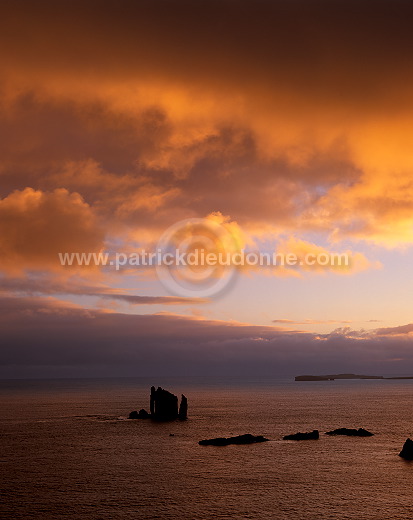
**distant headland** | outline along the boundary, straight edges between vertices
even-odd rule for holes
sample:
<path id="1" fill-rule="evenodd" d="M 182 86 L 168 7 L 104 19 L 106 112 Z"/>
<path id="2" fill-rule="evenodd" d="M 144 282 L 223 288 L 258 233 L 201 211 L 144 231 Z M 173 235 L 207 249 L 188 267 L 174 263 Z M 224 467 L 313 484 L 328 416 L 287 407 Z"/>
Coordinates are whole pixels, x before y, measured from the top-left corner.
<path id="1" fill-rule="evenodd" d="M 337 379 L 345 380 L 348 379 L 361 379 L 388 380 L 409 379 L 413 379 L 413 376 L 388 377 L 373 375 L 361 375 L 349 373 L 342 374 L 318 375 L 301 375 L 295 377 L 295 381 L 333 381 Z"/>

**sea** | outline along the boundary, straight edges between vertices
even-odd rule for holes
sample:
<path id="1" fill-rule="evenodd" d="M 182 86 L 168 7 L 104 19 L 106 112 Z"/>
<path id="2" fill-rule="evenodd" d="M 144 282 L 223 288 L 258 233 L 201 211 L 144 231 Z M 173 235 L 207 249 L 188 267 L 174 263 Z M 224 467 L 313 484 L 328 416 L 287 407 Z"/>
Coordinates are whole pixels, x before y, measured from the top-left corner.
<path id="1" fill-rule="evenodd" d="M 413 516 L 413 464 L 397 456 L 406 438 L 413 435 L 413 380 L 348 380 L 297 382 L 293 379 L 225 378 L 161 378 L 29 380 L 0 380 L 1 470 L 1 515 L 4 520 L 57 519 L 102 520 L 110 519 L 213 520 L 271 519 L 280 520 L 411 520 Z M 150 385 L 161 386 L 178 395 L 184 393 L 188 399 L 188 420 L 164 423 L 128 419 L 129 411 L 149 408 Z M 247 433 L 266 436 L 271 441 L 253 445 L 217 447 L 198 445 L 199 440 Z M 365 428 L 376 435 L 367 438 L 326 436 L 324 432 L 340 427 Z M 320 431 L 320 440 L 283 441 L 283 435 L 315 429 Z"/>

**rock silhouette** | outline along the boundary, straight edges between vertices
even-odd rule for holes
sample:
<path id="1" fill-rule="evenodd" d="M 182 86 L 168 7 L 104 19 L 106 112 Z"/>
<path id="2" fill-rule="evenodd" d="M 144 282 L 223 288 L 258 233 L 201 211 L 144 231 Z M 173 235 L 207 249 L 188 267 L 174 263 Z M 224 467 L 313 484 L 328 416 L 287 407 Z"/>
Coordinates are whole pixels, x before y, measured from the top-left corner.
<path id="1" fill-rule="evenodd" d="M 374 434 L 368 431 L 363 428 L 356 429 L 342 428 L 338 428 L 338 429 L 328 432 L 326 432 L 326 435 L 342 435 L 349 436 L 368 437 L 373 436 Z"/>
<path id="2" fill-rule="evenodd" d="M 407 438 L 400 453 L 398 455 L 406 460 L 413 460 L 413 441 L 409 438 Z"/>
<path id="3" fill-rule="evenodd" d="M 314 430 L 311 432 L 305 432 L 303 433 L 299 432 L 295 434 L 287 435 L 283 437 L 283 440 L 297 440 L 295 441 L 304 440 L 318 440 L 319 438 L 319 432 L 318 430 Z"/>
<path id="4" fill-rule="evenodd" d="M 262 436 L 254 436 L 250 434 L 246 434 L 227 438 L 223 438 L 223 437 L 204 440 L 199 441 L 199 445 L 208 446 L 208 445 L 217 446 L 225 446 L 233 444 L 236 445 L 250 444 L 264 442 L 269 440 Z"/>
<path id="5" fill-rule="evenodd" d="M 181 398 L 181 400 L 179 408 L 178 417 L 181 420 L 186 420 L 187 418 L 187 410 L 188 408 L 187 399 L 182 393 Z"/>
<path id="6" fill-rule="evenodd" d="M 188 402 L 186 397 L 182 394 L 180 406 L 178 412 L 178 400 L 177 396 L 159 386 L 156 390 L 152 385 L 150 396 L 150 413 L 143 409 L 142 408 L 139 412 L 135 411 L 130 412 L 129 419 L 145 419 L 150 418 L 156 421 L 170 421 L 178 419 L 183 420 L 187 419 Z"/>
<path id="7" fill-rule="evenodd" d="M 163 389 L 159 386 L 156 391 L 154 385 L 151 388 L 150 402 L 151 418 L 158 421 L 167 421 L 174 420 L 178 418 L 178 397 L 168 391 Z"/>
<path id="8" fill-rule="evenodd" d="M 130 412 L 129 417 L 129 419 L 145 419 L 150 418 L 150 415 L 146 410 L 142 409 L 139 412 L 135 411 Z"/>

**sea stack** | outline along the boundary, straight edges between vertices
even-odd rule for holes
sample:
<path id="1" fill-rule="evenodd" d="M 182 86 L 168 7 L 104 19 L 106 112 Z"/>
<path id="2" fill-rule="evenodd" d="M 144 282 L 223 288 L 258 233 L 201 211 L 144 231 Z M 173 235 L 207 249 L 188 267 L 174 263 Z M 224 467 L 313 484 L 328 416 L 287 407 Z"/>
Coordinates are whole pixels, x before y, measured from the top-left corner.
<path id="1" fill-rule="evenodd" d="M 188 402 L 186 396 L 182 395 L 180 405 L 178 411 L 178 397 L 170 392 L 160 387 L 156 388 L 152 385 L 150 396 L 150 414 L 143 409 L 138 412 L 134 411 L 129 414 L 129 419 L 151 419 L 157 421 L 172 421 L 178 419 L 183 420 L 187 419 Z"/>
<path id="2" fill-rule="evenodd" d="M 181 400 L 179 409 L 178 418 L 181 420 L 186 420 L 187 418 L 187 408 L 188 410 L 187 398 L 182 393 L 181 398 Z"/>
<path id="3" fill-rule="evenodd" d="M 153 385 L 151 388 L 150 402 L 151 418 L 158 421 L 165 421 L 174 420 L 178 418 L 178 397 L 168 391 L 163 389 L 159 386 L 156 390 Z"/>
<path id="4" fill-rule="evenodd" d="M 407 438 L 400 453 L 398 455 L 406 460 L 413 460 L 413 441 L 409 438 Z"/>

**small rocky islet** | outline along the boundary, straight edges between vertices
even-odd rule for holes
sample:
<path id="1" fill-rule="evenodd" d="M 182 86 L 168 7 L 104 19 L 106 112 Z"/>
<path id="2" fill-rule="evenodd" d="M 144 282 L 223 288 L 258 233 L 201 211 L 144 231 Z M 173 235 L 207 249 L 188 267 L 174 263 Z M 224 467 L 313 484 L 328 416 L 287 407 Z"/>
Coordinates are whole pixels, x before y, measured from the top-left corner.
<path id="1" fill-rule="evenodd" d="M 351 428 L 339 428 L 331 431 L 325 432 L 326 435 L 335 436 L 341 435 L 355 437 L 370 437 L 374 435 L 373 433 L 368 431 L 363 428 L 357 428 L 359 429 Z M 287 435 L 283 437 L 283 440 L 319 440 L 319 430 L 314 430 L 310 432 L 299 432 L 295 434 Z"/>
<path id="2" fill-rule="evenodd" d="M 413 441 L 409 438 L 407 438 L 399 455 L 402 458 L 409 461 L 413 461 Z"/>
<path id="3" fill-rule="evenodd" d="M 150 419 L 154 421 L 161 422 L 180 420 L 186 420 L 188 412 L 188 401 L 186 396 L 182 394 L 180 403 L 178 408 L 178 397 L 172 393 L 160 387 L 156 388 L 152 385 L 150 395 L 150 413 L 144 409 L 130 411 L 128 419 Z M 270 440 L 261 435 L 244 434 L 242 435 L 227 437 L 220 437 L 202 440 L 197 443 L 202 446 L 217 446 L 240 445 L 246 445 L 266 442 Z M 339 428 L 324 433 L 330 436 L 371 437 L 373 433 L 363 428 Z M 285 435 L 282 440 L 302 441 L 319 439 L 319 430 L 315 429 L 309 432 L 298 432 L 294 434 Z M 407 438 L 399 455 L 402 458 L 408 461 L 413 461 L 413 440 Z"/>
<path id="4" fill-rule="evenodd" d="M 324 433 L 327 435 L 334 436 L 338 435 L 362 437 L 370 437 L 374 435 L 373 433 L 368 431 L 363 428 L 354 429 L 352 428 L 340 428 Z"/>
<path id="5" fill-rule="evenodd" d="M 236 445 L 251 444 L 265 442 L 270 440 L 262 436 L 256 436 L 249 434 L 246 434 L 237 436 L 225 438 L 223 437 L 203 440 L 199 441 L 198 445 L 209 446 L 209 445 L 216 446 L 227 446 L 232 444 Z"/>
<path id="6" fill-rule="evenodd" d="M 129 413 L 129 419 L 151 419 L 155 421 L 163 422 L 178 420 L 187 420 L 188 402 L 186 396 L 182 394 L 180 404 L 178 409 L 178 397 L 172 393 L 160 387 L 156 389 L 152 385 L 150 396 L 150 413 L 143 409 L 138 412 L 136 410 Z"/>
<path id="7" fill-rule="evenodd" d="M 319 438 L 319 432 L 318 430 L 314 430 L 311 432 L 299 432 L 295 434 L 285 435 L 282 440 L 293 440 L 297 441 L 302 440 L 318 440 Z"/>

